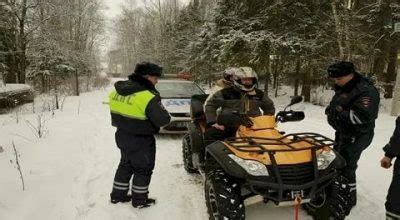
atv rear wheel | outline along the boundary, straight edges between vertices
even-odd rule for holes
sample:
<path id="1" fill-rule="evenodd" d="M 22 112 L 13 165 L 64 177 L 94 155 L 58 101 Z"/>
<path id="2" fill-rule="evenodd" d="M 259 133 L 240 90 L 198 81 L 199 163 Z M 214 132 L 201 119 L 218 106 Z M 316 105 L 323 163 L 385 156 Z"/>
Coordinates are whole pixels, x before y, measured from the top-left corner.
<path id="1" fill-rule="evenodd" d="M 220 170 L 214 170 L 209 172 L 206 178 L 205 185 L 205 198 L 210 220 L 228 219 L 233 220 L 241 220 L 245 219 L 245 208 L 243 199 L 241 198 L 241 194 L 240 185 L 227 175 L 224 171 Z"/>
<path id="2" fill-rule="evenodd" d="M 192 155 L 192 151 L 190 143 L 190 139 L 189 134 L 185 134 L 182 141 L 182 145 L 183 161 L 185 170 L 189 173 L 198 173 L 198 171 L 193 165 Z"/>

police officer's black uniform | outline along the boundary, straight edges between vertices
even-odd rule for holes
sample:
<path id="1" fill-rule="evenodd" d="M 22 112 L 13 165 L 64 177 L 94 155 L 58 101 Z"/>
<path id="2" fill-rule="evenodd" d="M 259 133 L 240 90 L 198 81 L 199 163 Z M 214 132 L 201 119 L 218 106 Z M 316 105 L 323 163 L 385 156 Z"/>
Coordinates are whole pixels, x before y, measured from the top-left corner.
<path id="1" fill-rule="evenodd" d="M 356 174 L 357 164 L 362 152 L 369 146 L 374 136 L 375 120 L 378 116 L 379 104 L 380 100 L 379 93 L 371 81 L 371 80 L 355 72 L 354 65 L 349 62 L 340 62 L 329 66 L 328 73 L 331 78 L 346 76 L 353 73 L 354 77 L 342 87 L 335 85 L 335 94 L 325 112 L 327 116 L 328 122 L 336 131 L 335 136 L 336 144 L 334 148 L 346 159 L 347 166 L 340 172 L 346 181 L 348 190 L 350 191 L 350 199 L 347 215 L 352 207 L 356 205 Z"/>
<path id="2" fill-rule="evenodd" d="M 148 63 L 141 63 L 136 66 L 135 73 L 129 76 L 129 80 L 125 81 L 119 81 L 115 83 L 115 90 L 110 93 L 110 107 L 113 126 L 118 127 L 115 136 L 117 145 L 121 152 L 121 159 L 115 175 L 111 198 L 113 203 L 130 201 L 131 198 L 127 194 L 129 190 L 130 180 L 132 177 L 132 205 L 135 207 L 146 207 L 150 203 L 154 203 L 154 200 L 148 198 L 148 189 L 152 173 L 155 163 L 155 141 L 154 134 L 158 132 L 159 128 L 166 125 L 170 122 L 170 116 L 161 103 L 160 96 L 152 83 L 142 76 L 149 75 L 161 76 L 161 68 L 154 64 Z"/>
<path id="3" fill-rule="evenodd" d="M 397 158 L 394 165 L 393 172 L 393 176 L 391 184 L 388 191 L 387 200 L 385 204 L 386 210 L 386 216 L 388 220 L 400 220 L 400 162 L 398 159 L 400 156 L 400 116 L 396 120 L 396 127 L 394 132 L 391 138 L 389 143 L 384 147 L 385 156 L 391 158 Z"/>

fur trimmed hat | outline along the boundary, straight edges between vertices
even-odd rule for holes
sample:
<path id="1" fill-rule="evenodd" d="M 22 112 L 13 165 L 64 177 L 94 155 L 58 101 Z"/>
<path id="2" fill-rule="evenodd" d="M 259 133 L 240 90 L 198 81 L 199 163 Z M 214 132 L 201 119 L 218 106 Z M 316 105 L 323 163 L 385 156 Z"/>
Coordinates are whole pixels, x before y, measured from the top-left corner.
<path id="1" fill-rule="evenodd" d="M 153 63 L 147 62 L 141 62 L 143 63 L 138 63 L 135 68 L 134 73 L 135 74 L 143 76 L 148 75 L 152 76 L 156 76 L 161 77 L 162 73 L 162 67 L 159 66 Z"/>
<path id="2" fill-rule="evenodd" d="M 335 78 L 345 76 L 356 72 L 355 69 L 354 65 L 352 62 L 344 61 L 340 61 L 329 66 L 327 70 L 329 78 Z"/>

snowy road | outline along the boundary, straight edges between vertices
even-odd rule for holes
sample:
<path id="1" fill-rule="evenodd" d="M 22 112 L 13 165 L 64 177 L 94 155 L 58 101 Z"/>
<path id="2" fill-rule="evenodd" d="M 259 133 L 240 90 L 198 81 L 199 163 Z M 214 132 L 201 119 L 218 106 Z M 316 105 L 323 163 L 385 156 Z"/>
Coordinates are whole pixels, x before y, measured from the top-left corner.
<path id="1" fill-rule="evenodd" d="M 38 113 L 32 114 L 31 104 L 26 105 L 24 110 L 0 116 L 0 145 L 5 152 L 0 152 L 0 220 L 31 219 L 126 219 L 154 220 L 169 219 L 208 219 L 200 176 L 187 174 L 182 166 L 180 137 L 157 136 L 157 157 L 156 166 L 150 188 L 150 195 L 158 200 L 157 205 L 147 209 L 137 210 L 131 207 L 129 203 L 113 205 L 109 203 L 109 194 L 112 186 L 113 176 L 119 160 L 119 153 L 114 143 L 114 128 L 111 127 L 108 106 L 101 103 L 107 96 L 107 90 L 83 94 L 79 97 L 68 97 L 65 102 L 63 111 L 56 111 L 53 116 L 49 111 L 43 115 L 46 134 L 45 138 L 38 139 L 29 125 L 37 125 Z M 359 202 L 348 219 L 362 220 L 367 219 L 384 219 L 384 201 L 392 172 L 379 168 L 379 161 L 382 155 L 381 148 L 388 140 L 394 128 L 394 118 L 382 113 L 377 124 L 376 135 L 372 145 L 364 154 L 360 162 L 358 173 L 359 186 L 358 190 Z M 332 138 L 333 132 L 326 124 L 322 107 L 304 105 L 307 119 L 302 122 L 282 125 L 282 130 L 289 132 L 309 131 L 322 133 Z M 247 219 L 294 219 L 293 207 L 276 207 L 271 204 L 256 203 L 247 206 Z M 15 159 L 12 143 L 13 141 L 20 155 L 19 161 L 21 165 L 26 188 L 23 192 L 18 171 L 15 167 Z M 302 212 L 301 219 L 311 219 Z M 283 102 L 277 100 L 278 109 Z M 41 104 L 37 101 L 36 107 Z"/>

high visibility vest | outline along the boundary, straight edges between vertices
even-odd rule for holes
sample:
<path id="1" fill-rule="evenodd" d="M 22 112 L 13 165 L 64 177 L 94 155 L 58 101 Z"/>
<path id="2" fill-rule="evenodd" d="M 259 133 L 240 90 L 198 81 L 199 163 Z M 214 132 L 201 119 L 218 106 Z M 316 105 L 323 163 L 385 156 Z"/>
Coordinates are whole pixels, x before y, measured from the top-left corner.
<path id="1" fill-rule="evenodd" d="M 142 120 L 147 120 L 146 113 L 146 108 L 151 99 L 156 95 L 147 90 L 142 91 L 126 96 L 119 95 L 114 89 L 109 95 L 109 104 L 111 113 L 123 116 L 128 118 Z"/>

